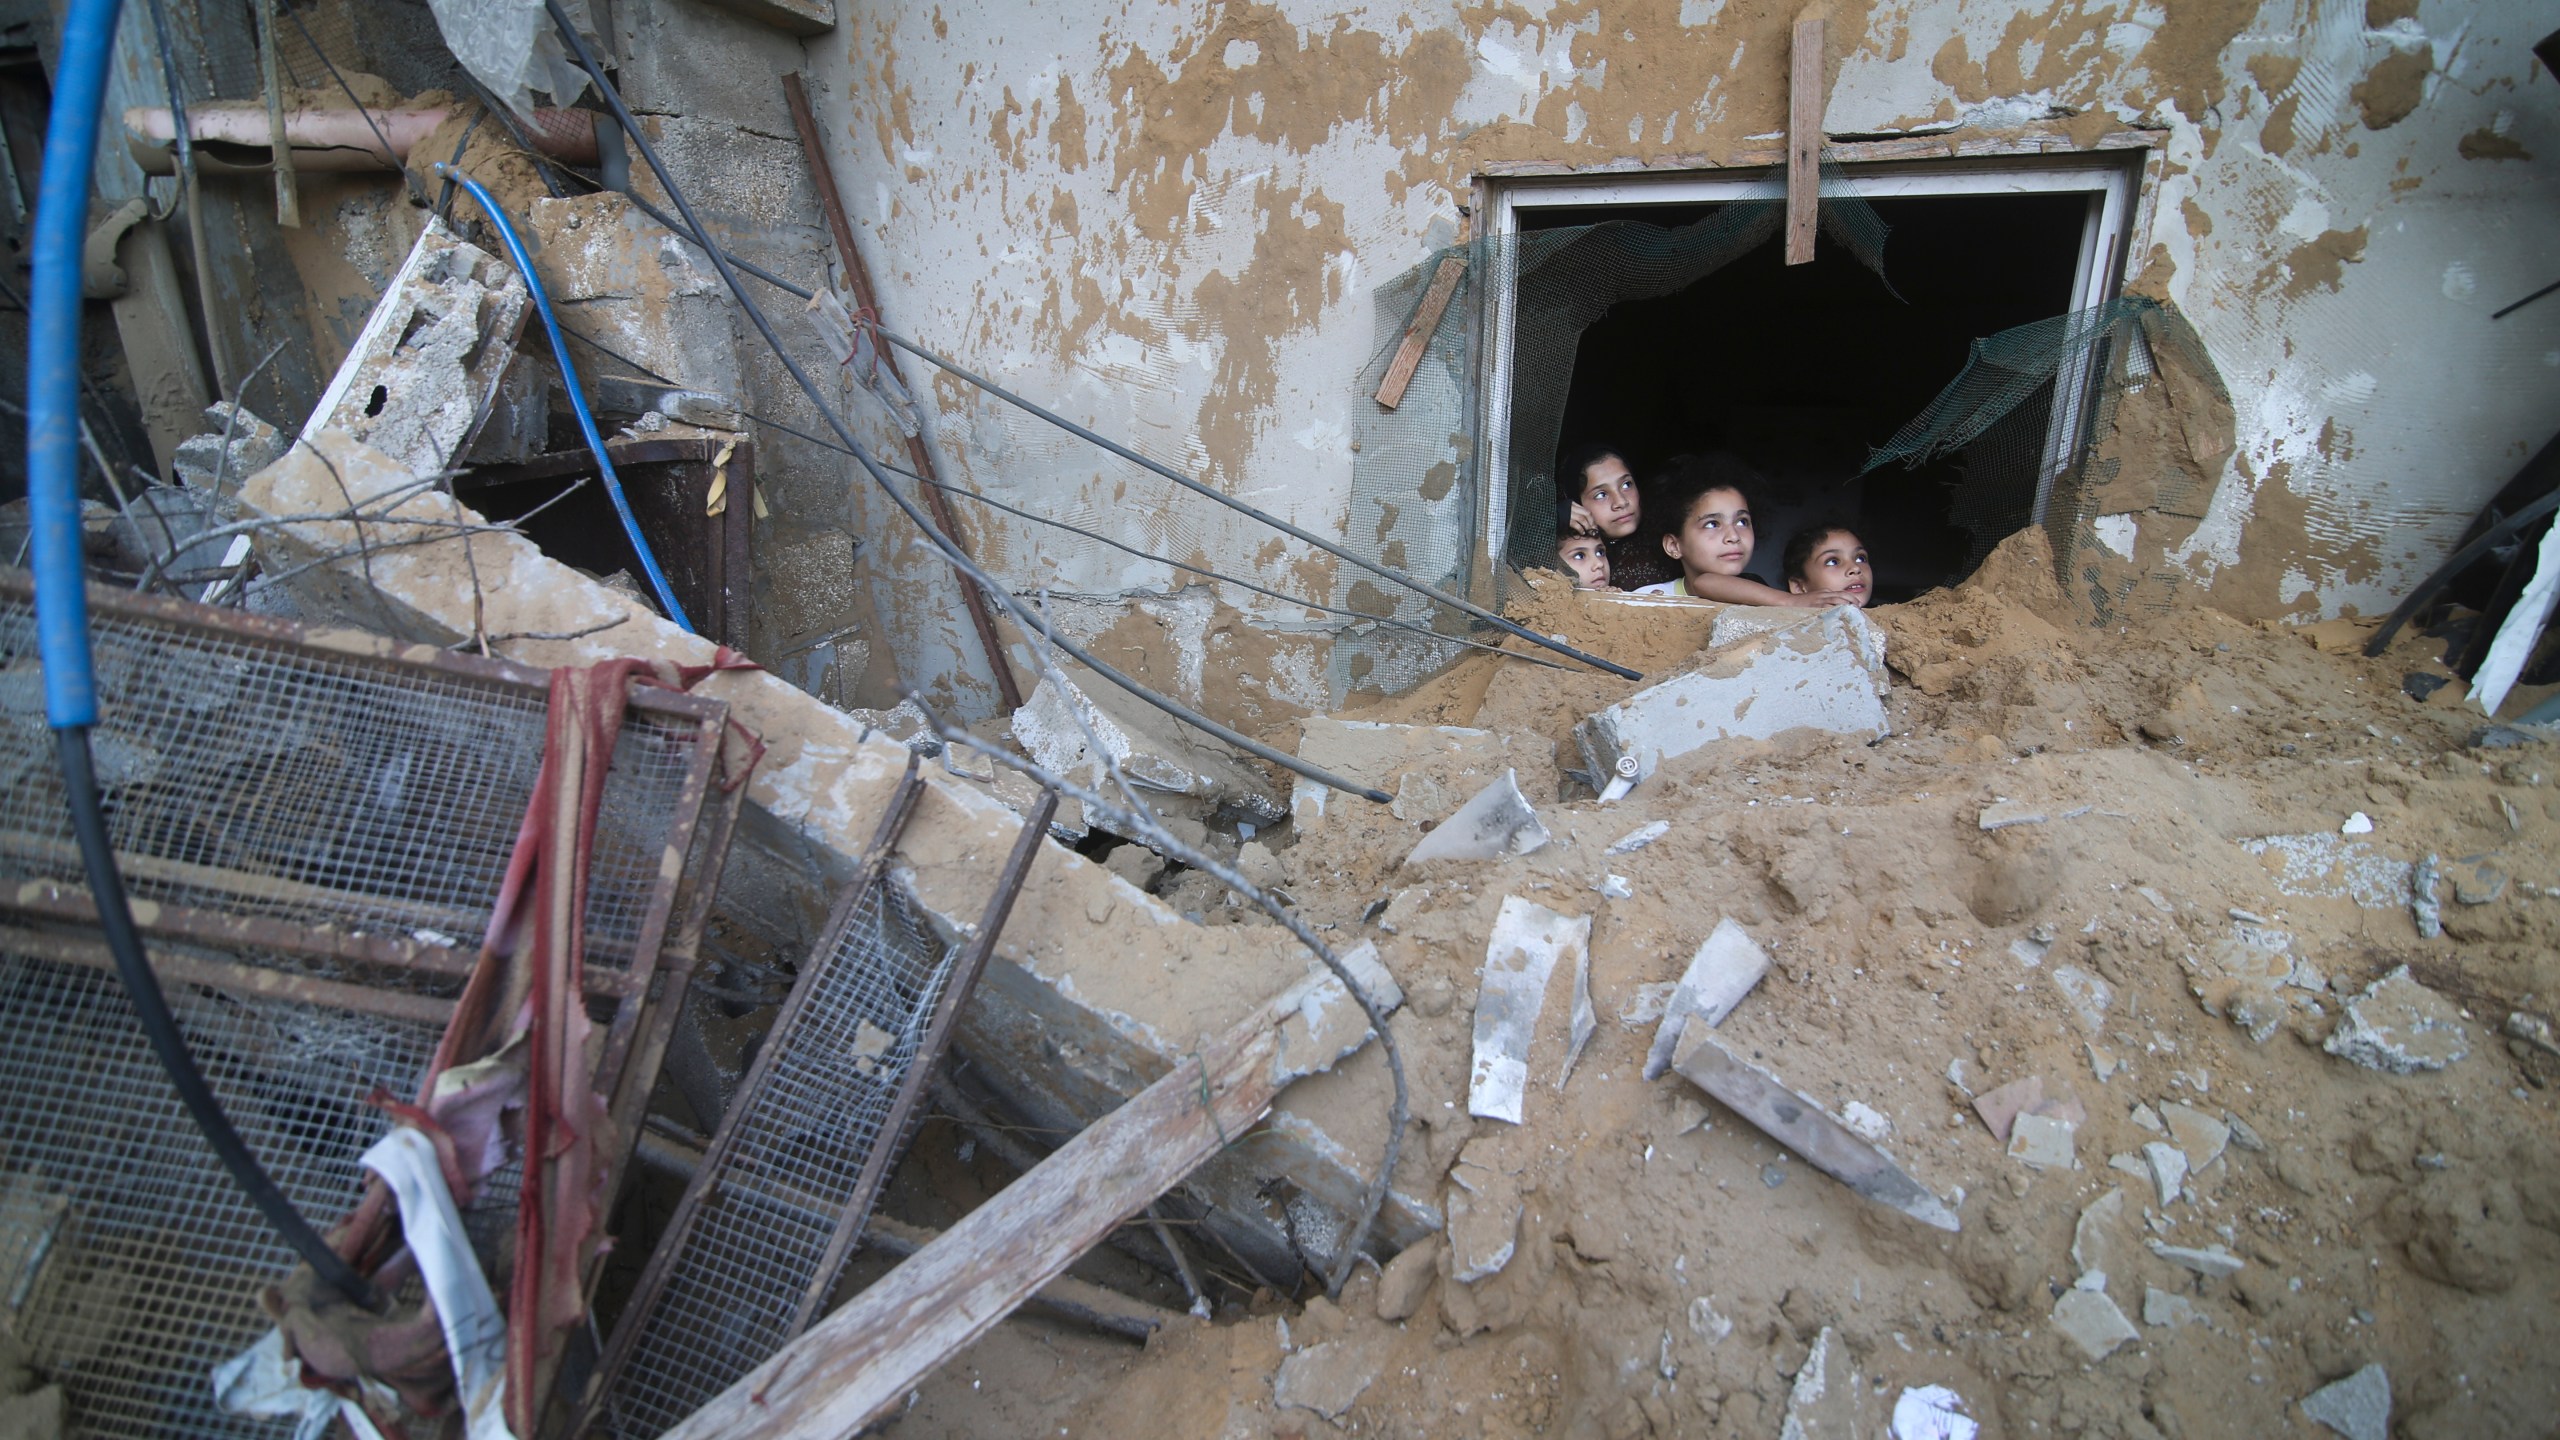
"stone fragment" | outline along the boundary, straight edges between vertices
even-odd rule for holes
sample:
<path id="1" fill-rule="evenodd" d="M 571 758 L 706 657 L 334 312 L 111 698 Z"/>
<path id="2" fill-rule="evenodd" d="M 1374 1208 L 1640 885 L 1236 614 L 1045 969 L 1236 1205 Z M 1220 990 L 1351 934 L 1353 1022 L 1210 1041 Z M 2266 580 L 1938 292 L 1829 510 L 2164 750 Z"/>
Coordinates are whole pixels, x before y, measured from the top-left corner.
<path id="1" fill-rule="evenodd" d="M 1513 1178 L 1491 1167 L 1462 1161 L 1451 1170 L 1453 1185 L 1447 1192 L 1445 1209 L 1453 1279 L 1470 1284 L 1495 1274 L 1508 1264 L 1516 1250 L 1518 1225 L 1524 1206 Z"/>
<path id="2" fill-rule="evenodd" d="M 1428 1296 L 1443 1245 L 1441 1237 L 1434 1234 L 1406 1247 L 1383 1267 L 1375 1296 L 1378 1319 L 1399 1322 L 1418 1313 Z"/>
<path id="3" fill-rule="evenodd" d="M 2351 813 L 2340 827 L 2340 834 L 2351 836 L 2371 833 L 2374 829 L 2374 823 L 2366 813 L 2359 810 Z"/>
<path id="4" fill-rule="evenodd" d="M 2119 1268 L 2113 1232 L 2120 1228 L 2123 1209 L 2122 1187 L 2114 1187 L 2083 1209 L 2075 1225 L 2070 1255 L 2074 1267 L 2083 1271 L 2106 1271 Z"/>
<path id="5" fill-rule="evenodd" d="M 2005 1145 L 2009 1141 L 2015 1117 L 2034 1110 L 2044 1102 L 2042 1077 L 2032 1075 L 2008 1083 L 1974 1097 L 1973 1107 L 1994 1137 Z"/>
<path id="6" fill-rule="evenodd" d="M 2147 1182 L 2151 1181 L 2151 1174 L 2148 1166 L 2140 1157 L 2127 1153 L 2110 1154 L 2107 1163 L 2109 1167 Z"/>
<path id="7" fill-rule="evenodd" d="M 2420 938 L 2429 939 L 2439 938 L 2442 934 L 2441 907 L 2439 893 L 2441 861 L 2437 855 L 2429 852 L 2414 866 L 2411 877 L 2410 904 L 2413 922 Z"/>
<path id="8" fill-rule="evenodd" d="M 2114 988 L 2106 981 L 2076 965 L 2058 965 L 2052 973 L 2052 978 L 2087 1029 L 2093 1033 L 2101 1029 L 2114 995 Z"/>
<path id="9" fill-rule="evenodd" d="M 1795 1378 L 1780 1431 L 1780 1440 L 1854 1440 L 1859 1435 L 1858 1404 L 1861 1382 L 1847 1350 L 1830 1327 L 1823 1327 Z"/>
<path id="10" fill-rule="evenodd" d="M 1670 826 L 1669 821 L 1655 820 L 1630 832 L 1608 846 L 1605 852 L 1611 855 L 1625 854 L 1644 848 L 1668 833 Z"/>
<path id="11" fill-rule="evenodd" d="M 2167 1134 L 2166 1126 L 2159 1115 L 2147 1104 L 2137 1104 L 2130 1114 L 2130 1121 L 2138 1127 L 2156 1134 Z"/>
<path id="12" fill-rule="evenodd" d="M 1650 686 L 1582 722 L 1574 731 L 1589 774 L 1614 775 L 1621 756 L 1634 756 L 1643 775 L 1661 762 L 1726 738 L 1765 739 L 1790 729 L 1807 727 L 1869 737 L 1887 734 L 1882 634 L 1860 609 L 1841 606 L 1773 617 L 1771 628 L 1710 650 L 1694 669 Z"/>
<path id="13" fill-rule="evenodd" d="M 2158 1193 L 2158 1203 L 2164 1209 L 2179 1197 L 2189 1168 L 2188 1156 L 2176 1146 L 2163 1142 L 2151 1142 L 2143 1146 L 2143 1156 Z"/>
<path id="14" fill-rule="evenodd" d="M 1380 1347 L 1345 1338 L 1302 1348 L 1282 1361 L 1274 1382 L 1274 1403 L 1281 1408 L 1304 1408 L 1331 1420 L 1345 1413 L 1384 1367 L 1385 1355 Z"/>
<path id="15" fill-rule="evenodd" d="M 2010 1157 L 2038 1169 L 2071 1169 L 2075 1162 L 2075 1127 L 2066 1122 L 2043 1115 L 2030 1113 L 2018 1116 L 2013 1122 L 2007 1152 Z"/>
<path id="16" fill-rule="evenodd" d="M 2075 1288 L 2066 1291 L 2056 1302 L 2051 1316 L 2054 1327 L 2092 1362 L 2102 1360 L 2126 1343 L 2138 1340 L 2139 1334 L 2113 1301 L 2101 1291 Z"/>
<path id="17" fill-rule="evenodd" d="M 2227 1113 L 2225 1117 L 2230 1131 L 2230 1142 L 2247 1151 L 2262 1153 L 2268 1148 L 2265 1142 L 2252 1127 L 2235 1114 Z"/>
<path id="18" fill-rule="evenodd" d="M 2245 1261 L 2219 1244 L 2200 1248 L 2175 1246 L 2155 1239 L 2146 1243 L 2151 1252 L 2161 1259 L 2210 1278 L 2225 1278 L 2245 1268 Z"/>
<path id="19" fill-rule="evenodd" d="M 2322 1046 L 2328 1053 L 2378 1071 L 2402 1075 L 2443 1069 L 2467 1056 L 2469 1044 L 2455 1005 L 2415 981 L 2405 964 L 2376 981 L 2359 996 L 2345 1001 L 2343 1017 Z"/>
<path id="20" fill-rule="evenodd" d="M 2380 1363 L 2372 1363 L 2304 1397 L 2298 1404 L 2304 1416 L 2351 1440 L 2390 1440 L 2391 1389 L 2387 1373 Z"/>
<path id="21" fill-rule="evenodd" d="M 1203 818 L 1220 806 L 1232 806 L 1262 823 L 1276 822 L 1285 814 L 1257 769 L 1220 743 L 1185 728 L 1106 681 L 1070 679 L 1064 670 L 1044 677 L 1010 721 L 1011 736 L 1044 768 L 1095 789 L 1109 791 L 1104 756 L 1157 803 L 1172 802 L 1190 818 Z"/>
<path id="22" fill-rule="evenodd" d="M 1628 877 L 1604 873 L 1592 888 L 1606 898 L 1620 900 L 1633 899 L 1634 891 Z"/>
<path id="23" fill-rule="evenodd" d="M 1533 737 L 1513 737 L 1465 727 L 1404 725 L 1311 716 L 1302 719 L 1298 757 L 1344 778 L 1391 792 L 1390 812 L 1407 823 L 1438 819 L 1449 810 L 1449 798 L 1480 786 L 1484 778 L 1513 765 L 1543 766 L 1552 749 L 1547 741 Z M 1322 826 L 1335 797 L 1330 788 L 1302 777 L 1295 782 L 1289 798 L 1293 823 L 1302 834 Z"/>
<path id="24" fill-rule="evenodd" d="M 1469 1113 L 1520 1124 L 1535 1034 L 1551 980 L 1560 962 L 1573 968 L 1586 985 L 1590 917 L 1567 917 L 1515 896 L 1505 896 L 1488 941 L 1474 1024 Z M 1574 1025 L 1580 1030 L 1582 1017 L 1578 1006 Z"/>
<path id="25" fill-rule="evenodd" d="M 2102 1084 L 2109 1082 L 2122 1064 L 2111 1051 L 2087 1042 L 2086 1047 L 2095 1079 Z"/>
<path id="26" fill-rule="evenodd" d="M 2509 877 L 2501 870 L 2481 859 L 2454 862 L 2445 868 L 2453 883 L 2455 900 L 2462 905 L 2477 906 L 2493 903 L 2506 893 Z"/>
<path id="27" fill-rule="evenodd" d="M 1692 1300 L 1688 1312 L 1688 1322 L 1693 1333 L 1712 1344 L 1720 1342 L 1731 1334 L 1735 1327 L 1733 1320 L 1717 1311 L 1710 1297 L 1701 1295 Z"/>
<path id="28" fill-rule="evenodd" d="M 1516 771 L 1506 769 L 1501 778 L 1486 786 L 1426 835 L 1406 858 L 1407 865 L 1439 860 L 1493 860 L 1532 853 L 1550 842 L 1550 833 L 1518 788 Z"/>
<path id="29" fill-rule="evenodd" d="M 2232 1134 L 2231 1127 L 2223 1121 L 2183 1102 L 2167 1101 L 2160 1106 L 2160 1116 L 2166 1123 L 2169 1135 L 2187 1157 L 2191 1170 L 2202 1171 L 2220 1159 Z"/>
<path id="30" fill-rule="evenodd" d="M 1718 1025 L 1757 985 L 1770 966 L 1769 957 L 1737 921 L 1724 916 L 1692 958 L 1668 1000 L 1642 1072 L 1646 1080 L 1658 1079 L 1670 1066 L 1688 1023 L 1694 1018 L 1710 1028 Z"/>
<path id="31" fill-rule="evenodd" d="M 2175 1328 L 2203 1321 L 2203 1314 L 2188 1298 L 2146 1286 L 2143 1311 L 2144 1323 L 2157 1328 Z"/>
<path id="32" fill-rule="evenodd" d="M 1893 1130 L 1890 1120 L 1880 1112 L 1860 1101 L 1852 1100 L 1843 1105 L 1841 1112 L 1842 1122 L 1866 1140 L 1880 1142 L 1888 1138 Z"/>

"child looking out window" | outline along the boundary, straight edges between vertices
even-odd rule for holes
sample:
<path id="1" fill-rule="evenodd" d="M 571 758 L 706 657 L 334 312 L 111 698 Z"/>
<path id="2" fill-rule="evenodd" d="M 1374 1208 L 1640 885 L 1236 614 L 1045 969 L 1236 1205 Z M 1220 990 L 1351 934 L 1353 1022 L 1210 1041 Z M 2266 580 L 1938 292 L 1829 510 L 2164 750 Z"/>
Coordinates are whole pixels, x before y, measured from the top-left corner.
<path id="1" fill-rule="evenodd" d="M 1840 593 L 1851 597 L 1848 603 L 1863 607 L 1870 602 L 1871 572 L 1867 551 L 1855 533 L 1842 524 L 1827 521 L 1800 529 L 1789 541 L 1782 560 L 1788 590 L 1795 595 Z"/>
<path id="2" fill-rule="evenodd" d="M 1660 488 L 1677 525 L 1659 541 L 1662 549 L 1683 571 L 1679 580 L 1644 588 L 1640 593 L 1687 595 L 1737 604 L 1810 608 L 1857 603 L 1845 592 L 1782 591 L 1749 577 L 1745 572 L 1757 543 L 1744 486 L 1759 481 L 1755 472 L 1731 455 L 1676 458 Z"/>
<path id="3" fill-rule="evenodd" d="M 1611 582 L 1611 567 L 1603 539 L 1597 535 L 1569 533 L 1560 534 L 1557 550 L 1559 563 L 1572 576 L 1576 590 L 1607 590 L 1615 588 Z"/>
<path id="4" fill-rule="evenodd" d="M 1636 479 L 1623 457 L 1605 445 L 1585 445 L 1568 452 L 1558 470 L 1560 488 L 1568 490 L 1574 515 L 1567 529 L 1595 533 L 1602 538 L 1615 584 L 1631 589 L 1677 578 L 1678 571 L 1644 532 L 1643 504 Z"/>

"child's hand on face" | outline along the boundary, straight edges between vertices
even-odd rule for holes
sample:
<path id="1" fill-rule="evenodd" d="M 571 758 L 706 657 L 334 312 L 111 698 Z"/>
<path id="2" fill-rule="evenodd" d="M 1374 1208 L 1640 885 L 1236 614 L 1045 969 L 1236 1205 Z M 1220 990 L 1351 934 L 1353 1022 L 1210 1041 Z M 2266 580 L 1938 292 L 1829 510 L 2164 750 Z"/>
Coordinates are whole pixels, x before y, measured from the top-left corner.
<path id="1" fill-rule="evenodd" d="M 1568 528 L 1570 533 L 1577 535 L 1596 535 L 1600 533 L 1598 525 L 1584 505 L 1578 501 L 1570 502 Z"/>

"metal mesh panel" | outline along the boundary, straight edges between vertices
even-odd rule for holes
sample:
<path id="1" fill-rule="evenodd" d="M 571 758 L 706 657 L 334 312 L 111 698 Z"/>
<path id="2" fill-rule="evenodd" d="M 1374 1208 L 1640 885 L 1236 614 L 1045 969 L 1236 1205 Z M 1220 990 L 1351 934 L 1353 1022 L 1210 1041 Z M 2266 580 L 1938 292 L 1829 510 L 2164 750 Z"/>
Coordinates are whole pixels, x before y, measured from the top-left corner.
<path id="1" fill-rule="evenodd" d="M 605 1426 L 618 1437 L 654 1437 L 697 1409 L 789 1341 L 794 1316 L 848 1205 L 931 1017 L 956 952 L 930 936 L 898 884 L 883 881 L 863 896 L 787 1022 L 767 1038 L 773 1061 L 756 1090 L 738 1099 L 726 1124 L 729 1146 L 696 1178 L 692 1215 L 660 1240 L 668 1275 L 647 1313 L 620 1322 L 641 1326 L 618 1372 L 603 1377 Z"/>
<path id="2" fill-rule="evenodd" d="M 0 960 L 0 1208 L 0 1311 L 41 1372 L 66 1386 L 76 1434 L 103 1436 L 282 1436 L 290 1423 L 248 1421 L 214 1407 L 208 1371 L 268 1329 L 258 1292 L 290 1269 L 295 1259 L 228 1178 L 175 1096 L 112 974 L 57 962 L 1 953 Z M 171 984 L 168 997 L 207 1077 L 249 1146 L 300 1210 L 322 1221 L 345 1213 L 361 1194 L 358 1156 L 387 1129 L 387 1117 L 362 1102 L 374 1087 L 413 1095 L 437 1040 L 436 1028 Z"/>
<path id="3" fill-rule="evenodd" d="M 545 695 L 536 687 L 426 666 L 390 667 L 250 635 L 100 611 L 91 626 L 103 720 L 92 736 L 113 842 L 138 899 L 395 937 L 433 929 L 469 949 L 480 942 L 539 768 L 545 733 Z M 628 711 L 604 792 L 587 904 L 588 961 L 626 969 L 651 908 L 667 901 L 661 856 L 689 774 L 705 760 L 693 717 L 634 708 Z M 44 720 L 33 608 L 22 594 L 0 594 L 0 872 L 81 884 L 83 874 Z"/>

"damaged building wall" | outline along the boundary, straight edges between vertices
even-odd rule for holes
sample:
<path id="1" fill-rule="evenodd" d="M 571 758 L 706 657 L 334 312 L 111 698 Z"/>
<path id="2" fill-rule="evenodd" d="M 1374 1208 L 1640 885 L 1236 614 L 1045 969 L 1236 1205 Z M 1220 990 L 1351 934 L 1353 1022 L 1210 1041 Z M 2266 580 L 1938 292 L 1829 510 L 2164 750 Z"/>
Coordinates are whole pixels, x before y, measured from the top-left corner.
<path id="1" fill-rule="evenodd" d="M 808 46 L 837 172 L 889 312 L 905 328 L 1079 419 L 1321 534 L 1346 526 L 1373 290 L 1463 231 L 1479 177 L 1508 166 L 1706 168 L 1783 132 L 1790 5 L 1682 0 L 1602 7 L 1072 5 L 993 14 L 914 0 L 864 6 Z M 1829 6 L 1826 128 L 1834 137 L 1917 134 L 2068 149 L 2130 127 L 2157 133 L 2162 157 L 2145 179 L 2151 228 L 2128 247 L 2129 284 L 2182 307 L 2236 398 L 2231 443 L 2193 458 L 2211 498 L 2184 516 L 2139 505 L 2108 516 L 2099 589 L 2198 598 L 2250 615 L 2310 617 L 2387 607 L 2544 437 L 2560 384 L 2560 303 L 2490 322 L 2489 312 L 2540 287 L 2559 206 L 2560 91 L 2527 52 L 2550 18 L 2533 5 L 2380 1 L 2016 6 L 1917 0 Z M 983 555 L 1019 584 L 1080 598 L 1066 610 L 1115 652 L 1179 655 L 1158 674 L 1183 698 L 1250 728 L 1323 703 L 1321 617 L 1224 588 L 1213 604 L 1171 571 L 973 510 Z M 1299 595 L 1327 596 L 1332 562 L 1167 486 L 944 376 L 926 389 L 929 429 L 960 480 L 1006 502 L 1076 520 L 1181 560 L 1250 570 Z M 946 573 L 884 543 L 865 557 L 910 676 L 957 676 L 967 655 Z M 886 505 L 855 493 L 865 535 L 895 533 Z"/>

